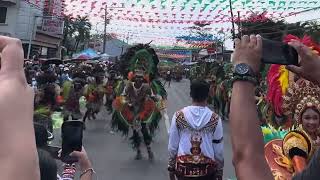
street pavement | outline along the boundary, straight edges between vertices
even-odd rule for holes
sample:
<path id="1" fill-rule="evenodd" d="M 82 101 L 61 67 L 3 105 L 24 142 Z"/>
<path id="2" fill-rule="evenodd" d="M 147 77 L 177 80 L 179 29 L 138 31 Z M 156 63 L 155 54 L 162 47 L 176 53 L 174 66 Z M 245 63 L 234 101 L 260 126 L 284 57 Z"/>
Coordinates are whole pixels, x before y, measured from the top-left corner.
<path id="1" fill-rule="evenodd" d="M 111 116 L 106 112 L 105 108 L 99 113 L 96 120 L 88 121 L 87 124 L 87 128 L 84 133 L 83 143 L 96 172 L 99 180 L 165 180 L 169 179 L 167 169 L 168 155 L 167 157 L 168 131 L 169 125 L 174 112 L 179 110 L 185 106 L 190 104 L 191 100 L 189 97 L 189 80 L 184 79 L 179 82 L 172 82 L 171 87 L 167 88 L 168 94 L 167 111 L 168 109 L 169 122 L 164 120 L 160 122 L 160 127 L 152 145 L 152 148 L 155 155 L 155 159 L 152 162 L 148 160 L 147 152 L 145 147 L 142 148 L 143 156 L 143 160 L 134 160 L 135 153 L 132 149 L 128 141 L 128 137 L 124 137 L 119 133 L 112 133 L 110 125 Z M 230 133 L 228 125 L 228 122 L 223 122 L 224 132 L 224 152 L 225 158 L 224 179 L 234 178 L 235 176 L 234 169 L 232 165 L 232 153 L 229 135 Z"/>

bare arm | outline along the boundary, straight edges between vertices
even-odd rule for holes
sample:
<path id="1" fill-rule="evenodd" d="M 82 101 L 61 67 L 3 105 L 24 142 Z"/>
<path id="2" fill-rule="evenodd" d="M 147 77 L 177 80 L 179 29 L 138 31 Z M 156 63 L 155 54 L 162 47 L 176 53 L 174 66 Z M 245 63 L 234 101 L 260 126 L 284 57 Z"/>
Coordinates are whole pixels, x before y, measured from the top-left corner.
<path id="1" fill-rule="evenodd" d="M 218 123 L 216 127 L 215 131 L 213 134 L 213 147 L 215 155 L 215 159 L 218 163 L 218 169 L 217 176 L 220 176 L 222 180 L 223 175 L 224 159 L 224 153 L 223 151 L 224 147 L 223 136 L 223 132 L 222 121 L 220 117 L 219 118 Z"/>
<path id="2" fill-rule="evenodd" d="M 179 130 L 178 130 L 176 122 L 176 112 L 173 116 L 171 123 L 171 125 L 169 135 L 168 152 L 169 150 L 169 162 L 170 160 L 169 165 L 171 165 L 173 168 L 175 165 L 175 159 L 177 155 L 179 146 L 180 138 Z M 173 164 L 170 164 L 171 163 Z"/>
<path id="3" fill-rule="evenodd" d="M 254 85 L 248 82 L 235 82 L 233 87 L 233 91 L 231 100 L 230 121 L 231 130 L 232 130 L 231 136 L 233 151 L 234 153 L 233 158 L 233 162 L 235 166 L 237 177 L 240 180 L 244 179 L 247 180 L 253 180 L 257 179 L 262 180 L 269 180 L 273 179 L 269 168 L 264 157 L 264 147 L 263 138 L 260 127 L 260 122 L 258 118 L 254 96 Z"/>
<path id="4" fill-rule="evenodd" d="M 255 99 L 255 87 L 252 82 L 240 81 L 236 81 L 233 85 L 230 114 L 231 137 L 233 152 L 233 162 L 236 170 L 237 180 L 272 180 L 273 177 L 264 157 L 264 149 L 263 137 L 260 128 L 260 124 L 256 108 Z M 250 66 L 255 73 L 259 71 L 262 48 L 262 41 L 260 36 L 250 35 L 252 36 L 243 36 L 241 40 L 237 39 L 235 41 L 235 51 L 233 55 L 233 63 L 235 64 L 244 63 Z"/>

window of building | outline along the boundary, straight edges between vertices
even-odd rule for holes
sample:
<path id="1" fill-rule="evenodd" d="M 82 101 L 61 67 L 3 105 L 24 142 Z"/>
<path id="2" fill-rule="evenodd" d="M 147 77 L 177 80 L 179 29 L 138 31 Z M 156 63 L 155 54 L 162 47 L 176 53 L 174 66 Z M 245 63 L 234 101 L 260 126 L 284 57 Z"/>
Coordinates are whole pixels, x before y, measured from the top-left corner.
<path id="1" fill-rule="evenodd" d="M 0 24 L 3 23 L 3 24 L 6 23 L 7 9 L 7 7 L 0 7 Z"/>

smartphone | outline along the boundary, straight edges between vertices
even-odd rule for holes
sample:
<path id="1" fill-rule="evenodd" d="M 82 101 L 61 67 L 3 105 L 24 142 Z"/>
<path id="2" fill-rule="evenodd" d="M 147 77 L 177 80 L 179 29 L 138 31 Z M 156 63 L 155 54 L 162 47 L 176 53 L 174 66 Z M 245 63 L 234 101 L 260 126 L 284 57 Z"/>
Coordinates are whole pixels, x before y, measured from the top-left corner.
<path id="1" fill-rule="evenodd" d="M 81 151 L 82 147 L 83 129 L 83 122 L 81 121 L 71 120 L 73 121 L 65 121 L 62 125 L 61 133 L 62 137 L 62 146 L 61 159 L 63 162 L 71 164 L 72 163 L 77 162 L 77 159 L 73 157 L 72 157 L 68 155 L 74 151 Z"/>
<path id="2" fill-rule="evenodd" d="M 55 159 L 60 159 L 59 154 L 60 149 L 61 151 L 61 147 L 55 146 L 49 146 L 45 147 L 45 150 L 50 153 L 51 156 Z"/>
<path id="3" fill-rule="evenodd" d="M 291 65 L 298 65 L 298 54 L 296 50 L 292 47 L 285 43 L 271 40 L 263 38 L 262 41 L 262 62 L 266 64 L 272 64 Z"/>

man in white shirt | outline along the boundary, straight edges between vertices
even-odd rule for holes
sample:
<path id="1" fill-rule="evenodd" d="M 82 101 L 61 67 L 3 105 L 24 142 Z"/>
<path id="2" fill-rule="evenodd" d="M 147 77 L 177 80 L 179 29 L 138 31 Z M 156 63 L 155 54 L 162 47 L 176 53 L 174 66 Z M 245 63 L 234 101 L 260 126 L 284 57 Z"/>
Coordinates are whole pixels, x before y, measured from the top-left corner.
<path id="1" fill-rule="evenodd" d="M 223 131 L 221 119 L 218 115 L 210 110 L 207 106 L 207 101 L 209 93 L 210 85 L 204 81 L 197 80 L 192 82 L 190 88 L 191 90 L 190 94 L 193 101 L 191 106 L 184 107 L 183 109 L 175 113 L 173 117 L 170 130 L 168 150 L 169 150 L 169 162 L 168 169 L 172 180 L 176 176 L 178 180 L 187 180 L 191 179 L 198 180 L 221 180 L 223 173 L 223 164 L 224 160 L 223 155 Z"/>

